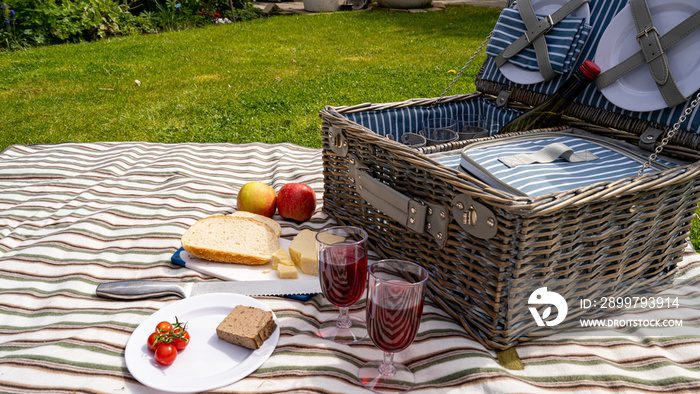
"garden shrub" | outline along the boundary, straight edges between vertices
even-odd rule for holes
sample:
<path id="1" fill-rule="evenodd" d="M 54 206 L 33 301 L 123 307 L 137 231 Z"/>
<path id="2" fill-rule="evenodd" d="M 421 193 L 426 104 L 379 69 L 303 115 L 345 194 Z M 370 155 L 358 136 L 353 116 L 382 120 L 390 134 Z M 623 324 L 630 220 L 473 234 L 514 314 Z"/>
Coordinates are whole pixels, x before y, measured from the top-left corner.
<path id="1" fill-rule="evenodd" d="M 1 14 L 4 23 L 0 29 L 0 47 L 14 49 L 25 46 L 97 40 L 111 36 L 146 33 L 150 33 L 196 27 L 209 23 L 216 22 L 215 14 L 231 17 L 231 11 L 228 0 L 8 0 L 2 5 Z M 246 20 L 260 16 L 260 12 L 252 6 L 251 0 L 232 0 L 232 4 L 236 7 L 236 20 Z"/>
<path id="2" fill-rule="evenodd" d="M 17 14 L 16 10 L 6 4 L 0 4 L 0 20 L 2 23 L 0 26 L 0 48 L 19 49 L 27 46 L 27 41 L 22 37 L 21 30 L 17 25 Z"/>
<path id="3" fill-rule="evenodd" d="M 52 44 L 57 43 L 87 41 L 104 38 L 111 36 L 155 31 L 149 21 L 144 20 L 129 13 L 125 6 L 117 0 L 13 0 L 2 5 L 13 12 L 14 18 L 9 28 L 6 22 L 5 37 L 11 36 L 15 41 L 33 45 Z"/>

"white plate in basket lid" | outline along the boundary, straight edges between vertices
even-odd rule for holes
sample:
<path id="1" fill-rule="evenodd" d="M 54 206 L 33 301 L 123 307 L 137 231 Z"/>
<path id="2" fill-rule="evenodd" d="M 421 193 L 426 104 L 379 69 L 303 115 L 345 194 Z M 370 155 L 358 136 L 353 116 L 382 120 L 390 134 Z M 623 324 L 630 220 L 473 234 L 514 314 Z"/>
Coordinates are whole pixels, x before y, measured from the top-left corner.
<path id="1" fill-rule="evenodd" d="M 653 111 L 663 109 L 667 106 L 652 77 L 646 64 L 636 68 L 619 79 L 600 90 L 607 100 L 621 108 L 632 111 Z M 600 67 L 602 73 L 617 65 L 640 50 L 636 37 L 637 33 L 630 8 L 628 3 L 611 21 L 601 37 L 595 56 L 595 61 Z M 665 51 L 672 74 L 683 96 L 690 96 L 700 88 L 700 28 Z M 672 0 L 648 0 L 648 7 L 656 28 L 661 36 L 695 13 L 700 11 L 700 1 Z"/>

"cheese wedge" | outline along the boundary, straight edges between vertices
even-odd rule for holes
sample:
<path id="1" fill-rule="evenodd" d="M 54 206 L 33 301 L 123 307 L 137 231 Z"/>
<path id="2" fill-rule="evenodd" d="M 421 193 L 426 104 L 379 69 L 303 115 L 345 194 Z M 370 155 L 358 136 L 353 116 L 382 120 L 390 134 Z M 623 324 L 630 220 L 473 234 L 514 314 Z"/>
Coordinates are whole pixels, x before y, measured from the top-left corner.
<path id="1" fill-rule="evenodd" d="M 283 248 L 278 249 L 272 256 L 272 269 L 278 270 L 278 265 L 294 266 L 293 262 L 287 253 Z"/>
<path id="2" fill-rule="evenodd" d="M 296 235 L 289 247 L 289 254 L 293 262 L 300 268 L 303 273 L 311 275 L 318 275 L 318 264 L 316 238 L 317 232 L 305 229 Z M 321 240 L 326 243 L 335 243 L 345 241 L 344 237 L 323 233 Z"/>
<path id="3" fill-rule="evenodd" d="M 285 265 L 283 264 L 279 264 L 278 267 L 278 272 L 279 278 L 284 279 L 297 279 L 298 277 L 298 271 L 296 267 L 292 265 L 292 266 Z"/>

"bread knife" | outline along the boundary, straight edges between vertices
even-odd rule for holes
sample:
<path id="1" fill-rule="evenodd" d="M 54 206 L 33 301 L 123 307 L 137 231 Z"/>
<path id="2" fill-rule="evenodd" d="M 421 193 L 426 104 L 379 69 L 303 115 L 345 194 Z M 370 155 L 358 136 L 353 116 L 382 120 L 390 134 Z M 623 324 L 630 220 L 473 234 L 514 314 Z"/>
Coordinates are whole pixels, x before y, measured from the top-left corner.
<path id="1" fill-rule="evenodd" d="M 289 298 L 297 298 L 291 295 L 312 294 L 321 293 L 319 278 L 313 279 L 266 280 L 252 281 L 227 281 L 205 282 L 182 282 L 147 280 L 128 280 L 103 283 L 97 286 L 96 293 L 100 297 L 130 300 L 173 295 L 185 298 L 202 294 L 217 293 L 236 293 L 251 296 L 289 296 Z"/>

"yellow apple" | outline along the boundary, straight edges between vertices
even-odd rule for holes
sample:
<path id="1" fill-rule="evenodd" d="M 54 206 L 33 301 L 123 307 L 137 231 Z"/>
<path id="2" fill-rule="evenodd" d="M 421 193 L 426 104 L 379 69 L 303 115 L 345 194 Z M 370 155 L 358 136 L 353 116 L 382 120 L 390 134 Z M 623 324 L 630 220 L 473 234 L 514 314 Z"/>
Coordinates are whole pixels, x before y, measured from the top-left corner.
<path id="1" fill-rule="evenodd" d="M 277 203 L 277 197 L 273 188 L 268 185 L 261 182 L 251 182 L 244 184 L 239 191 L 237 197 L 237 209 L 240 211 L 245 211 L 269 217 L 271 217 L 275 214 Z"/>

